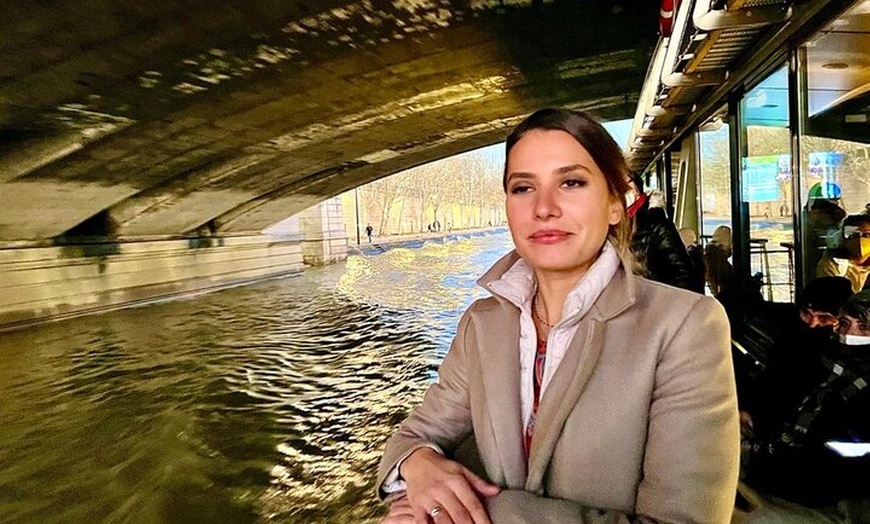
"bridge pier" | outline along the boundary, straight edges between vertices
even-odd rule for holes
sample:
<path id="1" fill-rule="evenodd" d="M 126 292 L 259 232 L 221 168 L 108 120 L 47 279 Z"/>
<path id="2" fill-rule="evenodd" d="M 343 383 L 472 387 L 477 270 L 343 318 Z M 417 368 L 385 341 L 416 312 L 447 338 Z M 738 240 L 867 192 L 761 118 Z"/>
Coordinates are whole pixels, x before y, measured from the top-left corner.
<path id="1" fill-rule="evenodd" d="M 347 240 L 340 199 L 336 197 L 308 209 L 260 235 L 219 236 L 131 241 L 105 241 L 40 247 L 12 246 L 0 249 L 0 329 L 16 328 L 44 321 L 74 317 L 164 299 L 212 291 L 265 279 L 297 274 L 303 270 L 304 264 L 317 266 L 335 263 L 347 259 Z"/>
<path id="2" fill-rule="evenodd" d="M 342 204 L 339 195 L 301 212 L 298 216 L 299 227 L 304 235 L 304 241 L 302 245 L 302 251 L 304 263 L 313 266 L 320 266 L 332 264 L 347 259 L 348 251 L 348 237 L 345 229 Z"/>

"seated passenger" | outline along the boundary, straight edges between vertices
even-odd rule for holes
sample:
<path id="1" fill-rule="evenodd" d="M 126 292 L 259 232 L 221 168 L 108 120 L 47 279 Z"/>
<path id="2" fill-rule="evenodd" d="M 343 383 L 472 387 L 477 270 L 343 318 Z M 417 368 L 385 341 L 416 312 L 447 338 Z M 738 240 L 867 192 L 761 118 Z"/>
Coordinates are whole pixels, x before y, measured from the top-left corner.
<path id="1" fill-rule="evenodd" d="M 480 524 L 646 522 L 724 524 L 730 519 L 736 487 L 739 455 L 739 430 L 727 321 L 720 305 L 710 298 L 637 277 L 631 272 L 625 199 L 628 169 L 620 148 L 603 127 L 586 115 L 561 108 L 538 111 L 521 122 L 507 138 L 504 184 L 508 224 L 516 249 L 497 262 L 479 282 L 492 296 L 474 302 L 462 316 L 454 340 L 425 396 L 386 444 L 376 483 L 379 497 L 391 500 L 387 523 Z M 457 451 L 471 437 L 471 460 Z"/>
<path id="2" fill-rule="evenodd" d="M 797 304 L 801 321 L 810 329 L 829 328 L 828 332 L 838 326 L 837 316 L 840 309 L 848 298 L 853 294 L 850 281 L 844 277 L 834 276 L 818 277 L 807 284 Z"/>
<path id="3" fill-rule="evenodd" d="M 794 307 L 790 305 L 778 305 L 778 314 L 771 319 L 775 329 L 770 335 L 776 343 L 767 355 L 764 371 L 753 378 L 750 384 L 743 384 L 744 391 L 739 391 L 741 403 L 742 420 L 750 425 L 752 429 L 763 433 L 782 422 L 782 416 L 795 409 L 814 383 L 823 353 L 831 344 L 839 310 L 852 294 L 850 281 L 843 277 L 823 277 L 811 281 L 804 289 Z"/>
<path id="4" fill-rule="evenodd" d="M 729 260 L 732 246 L 730 227 L 722 225 L 716 228 L 709 243 L 706 247 L 705 254 L 706 278 L 712 294 L 716 297 L 733 289 L 734 281 L 734 275 L 733 268 Z"/>
<path id="5" fill-rule="evenodd" d="M 854 293 L 865 287 L 870 270 L 870 215 L 860 214 L 848 216 L 843 220 L 838 241 L 824 252 L 816 268 L 816 276 L 840 275 L 850 279 Z"/>
<path id="6" fill-rule="evenodd" d="M 714 230 L 711 240 L 705 248 L 704 259 L 706 280 L 712 294 L 724 307 L 731 323 L 733 331 L 739 332 L 743 315 L 757 306 L 763 299 L 761 293 L 761 283 L 757 276 L 746 280 L 741 290 L 730 259 L 732 252 L 732 243 L 731 228 L 722 224 Z"/>
<path id="7" fill-rule="evenodd" d="M 631 201 L 627 212 L 634 222 L 634 230 L 631 240 L 631 250 L 640 265 L 644 269 L 646 278 L 677 287 L 693 290 L 693 281 L 689 256 L 674 223 L 668 217 L 662 207 L 663 203 L 661 198 L 655 199 L 656 193 L 647 194 L 643 192 L 643 179 L 635 174 L 628 181 L 630 189 L 626 199 Z"/>
<path id="8" fill-rule="evenodd" d="M 702 247 L 698 243 L 698 237 L 694 230 L 685 226 L 679 230 L 680 237 L 685 247 L 688 254 L 691 268 L 691 285 L 690 289 L 699 293 L 704 293 L 706 285 L 704 256 Z"/>
<path id="9" fill-rule="evenodd" d="M 870 291 L 865 291 L 849 298 L 841 310 L 838 324 L 839 342 L 832 344 L 830 353 L 822 358 L 815 386 L 777 430 L 751 438 L 744 445 L 744 453 L 748 454 L 740 490 L 742 496 L 732 522 L 867 522 L 870 514 L 870 456 L 843 456 L 833 450 L 833 442 L 870 442 L 870 356 Z"/>

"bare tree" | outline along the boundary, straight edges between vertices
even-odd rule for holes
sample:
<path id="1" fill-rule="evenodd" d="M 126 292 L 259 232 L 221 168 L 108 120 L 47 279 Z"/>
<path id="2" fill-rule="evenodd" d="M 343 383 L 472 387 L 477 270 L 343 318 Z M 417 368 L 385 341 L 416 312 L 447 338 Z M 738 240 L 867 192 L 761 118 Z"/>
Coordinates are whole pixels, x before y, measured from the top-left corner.
<path id="1" fill-rule="evenodd" d="M 450 171 L 445 161 L 437 161 L 411 169 L 405 172 L 415 195 L 419 200 L 420 204 L 419 213 L 420 224 L 427 223 L 431 224 L 437 220 L 439 211 L 444 201 L 445 196 L 444 187 L 448 182 Z M 426 211 L 431 207 L 433 211 L 431 222 L 426 219 Z"/>
<path id="2" fill-rule="evenodd" d="M 394 177 L 385 177 L 364 186 L 363 193 L 367 201 L 372 203 L 377 211 L 371 215 L 379 217 L 378 235 L 384 235 L 387 231 L 387 226 L 393 205 L 401 196 L 401 179 Z"/>
<path id="3" fill-rule="evenodd" d="M 459 206 L 460 220 L 454 227 L 483 226 L 485 222 L 493 222 L 493 212 L 503 206 L 503 195 L 500 182 L 502 169 L 500 163 L 495 161 L 491 155 L 482 150 L 476 150 L 419 166 L 369 184 L 361 189 L 369 216 L 378 221 L 378 234 L 402 233 L 404 220 L 409 219 L 413 229 L 414 217 L 405 217 L 406 212 L 418 217 L 421 231 L 424 223 L 431 224 L 437 221 L 446 229 L 448 221 L 452 221 L 452 216 L 445 215 L 445 209 L 450 210 L 455 206 Z M 399 215 L 395 220 L 391 220 L 391 215 L 397 206 Z M 431 210 L 431 221 L 426 217 Z"/>

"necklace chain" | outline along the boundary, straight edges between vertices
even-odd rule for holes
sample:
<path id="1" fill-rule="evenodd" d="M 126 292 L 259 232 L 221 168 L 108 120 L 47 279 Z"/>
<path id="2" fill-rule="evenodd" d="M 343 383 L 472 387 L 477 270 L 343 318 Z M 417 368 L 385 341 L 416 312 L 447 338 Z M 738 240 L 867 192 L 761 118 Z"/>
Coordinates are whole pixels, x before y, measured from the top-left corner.
<path id="1" fill-rule="evenodd" d="M 553 324 L 551 324 L 542 318 L 539 314 L 537 310 L 537 303 L 538 305 L 537 296 L 537 292 L 533 297 L 532 310 L 532 314 L 534 319 L 548 328 L 553 329 Z"/>

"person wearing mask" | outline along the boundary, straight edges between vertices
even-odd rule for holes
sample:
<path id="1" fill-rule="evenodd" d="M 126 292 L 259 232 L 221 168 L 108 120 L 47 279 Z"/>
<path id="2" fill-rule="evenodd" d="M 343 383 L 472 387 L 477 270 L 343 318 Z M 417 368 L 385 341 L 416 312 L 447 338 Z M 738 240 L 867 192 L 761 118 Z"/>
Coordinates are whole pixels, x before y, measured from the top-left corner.
<path id="1" fill-rule="evenodd" d="M 851 285 L 847 278 L 834 276 L 817 278 L 808 283 L 801 293 L 794 307 L 787 307 L 771 321 L 777 327 L 770 335 L 775 343 L 766 357 L 763 372 L 756 372 L 751 384 L 737 382 L 743 422 L 749 424 L 751 430 L 763 433 L 780 424 L 784 415 L 794 410 L 807 393 L 815 384 L 817 370 L 834 334 L 840 309 L 852 294 Z"/>
<path id="2" fill-rule="evenodd" d="M 865 288 L 870 272 L 870 215 L 861 214 L 847 216 L 843 220 L 840 228 L 839 241 L 840 245 L 836 245 L 831 249 L 826 250 L 819 261 L 817 268 L 817 276 L 842 275 L 849 279 L 852 284 L 853 291 L 857 292 Z"/>
<path id="3" fill-rule="evenodd" d="M 663 208 L 652 206 L 650 195 L 643 192 L 643 181 L 639 175 L 635 174 L 627 180 L 629 184 L 629 192 L 627 193 L 628 215 L 634 222 L 634 231 L 631 242 L 631 249 L 638 262 L 644 270 L 647 278 L 677 287 L 697 291 L 693 277 L 691 261 L 674 223 L 668 218 Z"/>
<path id="4" fill-rule="evenodd" d="M 803 248 L 806 267 L 823 270 L 830 263 L 830 259 L 820 262 L 826 253 L 831 236 L 836 234 L 842 221 L 848 214 L 842 206 L 840 185 L 830 182 L 812 184 L 808 191 L 806 203 L 803 208 L 803 222 L 805 226 L 805 244 Z M 823 276 L 825 273 L 820 273 L 815 276 Z"/>
<path id="5" fill-rule="evenodd" d="M 735 495 L 739 455 L 739 427 L 727 321 L 722 307 L 713 299 L 633 275 L 625 200 L 628 169 L 620 149 L 602 126 L 583 113 L 562 109 L 544 109 L 526 118 L 508 135 L 503 183 L 509 228 L 516 248 L 497 262 L 478 282 L 493 296 L 474 302 L 461 317 L 455 338 L 440 367 L 438 380 L 386 444 L 376 483 L 379 496 L 391 501 L 386 523 L 450 524 L 657 522 L 721 524 L 729 522 Z M 462 458 L 453 453 L 465 441 L 473 453 Z"/>
<path id="6" fill-rule="evenodd" d="M 823 329 L 825 334 L 836 328 L 838 323 L 837 316 L 840 309 L 846 301 L 853 293 L 850 282 L 847 278 L 838 276 L 827 276 L 814 279 L 807 284 L 800 296 L 797 304 L 799 317 L 805 326 L 811 329 Z"/>
<path id="7" fill-rule="evenodd" d="M 837 324 L 838 339 L 821 358 L 814 387 L 810 389 L 801 402 L 777 428 L 764 434 L 753 436 L 743 445 L 748 458 L 740 489 L 741 499 L 734 517 L 734 523 L 798 522 L 805 523 L 870 522 L 870 446 L 870 351 L 870 291 L 863 291 L 848 298 L 840 311 Z"/>

